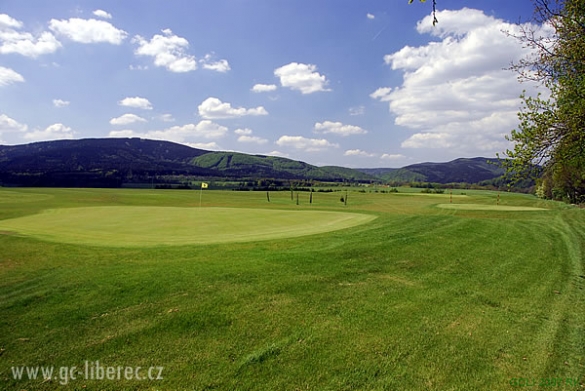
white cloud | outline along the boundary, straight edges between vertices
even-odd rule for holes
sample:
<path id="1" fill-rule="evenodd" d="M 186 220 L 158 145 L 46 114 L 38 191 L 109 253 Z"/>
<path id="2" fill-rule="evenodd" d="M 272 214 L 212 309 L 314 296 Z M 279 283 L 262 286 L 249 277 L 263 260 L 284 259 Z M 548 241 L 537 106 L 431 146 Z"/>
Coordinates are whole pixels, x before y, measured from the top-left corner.
<path id="1" fill-rule="evenodd" d="M 290 155 L 276 150 L 273 150 L 273 151 L 266 153 L 263 155 L 270 156 L 283 157 L 287 158 L 291 156 Z"/>
<path id="2" fill-rule="evenodd" d="M 139 97 L 127 97 L 118 102 L 118 105 L 123 106 L 143 109 L 146 110 L 152 110 L 152 105 L 149 101 L 148 99 Z"/>
<path id="3" fill-rule="evenodd" d="M 71 18 L 67 20 L 60 20 L 52 19 L 49 23 L 49 28 L 58 35 L 64 36 L 73 41 L 86 44 L 93 43 L 108 43 L 116 45 L 120 45 L 127 36 L 127 34 L 124 30 L 118 29 L 108 22 L 102 20 L 90 19 Z"/>
<path id="4" fill-rule="evenodd" d="M 324 150 L 330 148 L 337 148 L 340 146 L 337 144 L 331 143 L 325 139 L 313 139 L 307 138 L 300 136 L 292 136 L 284 135 L 279 138 L 276 142 L 277 145 L 284 147 L 291 147 L 296 149 L 300 149 L 304 150 L 308 152 L 316 152 Z"/>
<path id="5" fill-rule="evenodd" d="M 148 68 L 148 66 L 138 65 L 131 65 L 133 64 L 129 65 L 129 69 L 132 70 L 147 70 Z"/>
<path id="6" fill-rule="evenodd" d="M 254 136 L 252 136 L 252 130 L 247 128 L 242 129 L 240 128 L 234 131 L 235 134 L 239 136 L 237 140 L 239 142 L 249 143 L 264 144 L 268 142 L 268 140 L 260 137 Z"/>
<path id="7" fill-rule="evenodd" d="M 175 120 L 175 118 L 170 114 L 162 114 L 156 118 L 164 122 L 174 122 Z"/>
<path id="8" fill-rule="evenodd" d="M 370 96 L 389 102 L 390 112 L 396 116 L 395 123 L 417 132 L 402 143 L 403 148 L 448 148 L 451 153 L 471 155 L 476 153 L 495 154 L 510 146 L 503 137 L 518 125 L 517 113 L 520 107 L 519 96 L 524 88 L 531 92 L 533 86 L 528 83 L 519 84 L 515 72 L 505 70 L 510 64 L 530 54 L 515 38 L 503 34 L 503 30 L 520 35 L 520 26 L 486 15 L 482 11 L 465 8 L 457 11 L 440 11 L 437 16 L 441 24 L 432 27 L 432 16 L 428 16 L 417 24 L 418 33 L 429 33 L 441 40 L 418 47 L 405 46 L 400 50 L 384 57 L 385 62 L 394 70 L 401 70 L 404 75 L 402 86 L 391 90 L 379 89 Z M 547 30 L 536 33 L 547 34 Z"/>
<path id="9" fill-rule="evenodd" d="M 158 67 L 164 67 L 171 72 L 182 73 L 197 70 L 197 62 L 194 56 L 187 54 L 186 50 L 188 49 L 189 43 L 187 39 L 174 35 L 170 28 L 162 30 L 163 35 L 155 34 L 150 41 L 138 35 L 133 38 L 132 42 L 136 43 L 140 46 L 135 50 L 135 54 L 141 56 L 149 56 L 154 57 L 154 65 Z"/>
<path id="10" fill-rule="evenodd" d="M 268 140 L 260 137 L 254 136 L 242 135 L 238 137 L 237 141 L 239 142 L 248 143 L 265 144 L 269 141 Z"/>
<path id="11" fill-rule="evenodd" d="M 404 155 L 400 154 L 383 154 L 380 158 L 384 160 L 397 160 L 404 159 L 405 157 Z"/>
<path id="12" fill-rule="evenodd" d="M 370 13 L 366 13 L 368 14 L 366 15 L 368 19 L 372 20 L 375 19 L 375 15 Z"/>
<path id="13" fill-rule="evenodd" d="M 279 77 L 282 86 L 295 90 L 301 91 L 302 94 L 308 94 L 320 91 L 331 91 L 325 88 L 328 83 L 326 77 L 316 72 L 317 68 L 315 65 L 292 62 L 279 68 L 274 71 L 275 76 Z"/>
<path id="14" fill-rule="evenodd" d="M 377 89 L 377 90 L 370 94 L 370 97 L 374 99 L 378 99 L 383 102 L 388 101 L 392 98 L 388 97 L 392 90 L 392 88 L 388 87 L 382 87 Z"/>
<path id="15" fill-rule="evenodd" d="M 361 105 L 362 106 L 351 107 L 348 109 L 348 113 L 352 116 L 356 116 L 363 115 L 365 112 L 365 106 Z"/>
<path id="16" fill-rule="evenodd" d="M 208 120 L 203 120 L 196 124 L 188 124 L 181 126 L 175 126 L 159 131 L 150 131 L 146 133 L 147 137 L 150 138 L 169 140 L 182 143 L 187 140 L 202 138 L 207 139 L 215 139 L 223 137 L 228 132 L 228 128 L 217 124 Z"/>
<path id="17" fill-rule="evenodd" d="M 0 66 L 0 87 L 6 86 L 16 82 L 24 82 L 25 80 L 23 76 L 9 68 L 7 68 Z"/>
<path id="18" fill-rule="evenodd" d="M 346 150 L 344 154 L 344 156 L 354 156 L 371 157 L 375 157 L 376 155 L 377 154 L 367 152 L 359 149 L 353 149 L 351 150 Z"/>
<path id="19" fill-rule="evenodd" d="M 228 128 L 217 124 L 208 120 L 204 120 L 196 124 L 186 124 L 182 126 L 175 126 L 161 130 L 152 130 L 145 132 L 136 132 L 132 130 L 117 130 L 109 132 L 109 137 L 138 137 L 152 139 L 172 141 L 192 146 L 196 145 L 190 140 L 203 139 L 217 139 L 223 137 L 228 132 Z M 207 146 L 216 143 L 208 143 Z"/>
<path id="20" fill-rule="evenodd" d="M 44 54 L 52 53 L 62 46 L 60 42 L 56 39 L 54 35 L 49 32 L 42 32 L 36 36 L 27 32 L 16 31 L 23 27 L 23 23 L 5 14 L 0 14 L 0 54 L 7 54 L 16 53 L 28 57 L 35 58 Z"/>
<path id="21" fill-rule="evenodd" d="M 230 70 L 231 70 L 230 66 L 227 60 L 224 59 L 216 61 L 212 61 L 212 55 L 208 54 L 204 57 L 204 58 L 200 60 L 200 62 L 203 66 L 204 69 L 207 69 L 215 71 L 222 73 L 224 73 Z"/>
<path id="22" fill-rule="evenodd" d="M 117 138 L 122 138 L 141 137 L 145 137 L 145 134 L 141 133 L 136 133 L 135 131 L 126 129 L 124 130 L 119 130 L 111 131 L 109 132 L 108 137 Z"/>
<path id="23" fill-rule="evenodd" d="M 366 134 L 368 130 L 365 130 L 358 126 L 350 125 L 345 125 L 340 122 L 325 121 L 321 123 L 315 123 L 314 128 L 315 133 L 323 133 L 325 134 L 330 133 L 342 136 L 346 136 L 358 134 Z"/>
<path id="24" fill-rule="evenodd" d="M 208 150 L 221 150 L 222 148 L 215 142 L 210 142 L 208 143 L 187 143 L 186 145 L 190 146 L 194 148 Z"/>
<path id="25" fill-rule="evenodd" d="M 235 134 L 240 135 L 250 135 L 252 134 L 252 130 L 247 128 L 243 129 L 241 129 L 239 128 L 234 131 Z"/>
<path id="26" fill-rule="evenodd" d="M 105 11 L 99 9 L 94 11 L 93 10 L 93 15 L 94 15 L 101 18 L 108 19 L 112 19 L 112 15 L 109 13 Z"/>
<path id="27" fill-rule="evenodd" d="M 199 114 L 202 118 L 211 119 L 229 118 L 247 116 L 255 116 L 266 115 L 269 113 L 261 106 L 248 109 L 241 107 L 237 108 L 233 108 L 230 103 L 225 103 L 217 98 L 209 97 L 198 106 L 198 110 Z"/>
<path id="28" fill-rule="evenodd" d="M 277 86 L 273 84 L 256 84 L 252 87 L 251 91 L 258 93 L 263 92 L 268 92 L 273 91 L 277 89 Z"/>
<path id="29" fill-rule="evenodd" d="M 71 102 L 59 99 L 53 99 L 53 105 L 58 108 L 60 108 L 68 106 L 70 103 Z"/>
<path id="30" fill-rule="evenodd" d="M 115 125 L 127 125 L 132 123 L 141 122 L 147 122 L 147 120 L 137 115 L 133 114 L 124 114 L 121 116 L 116 118 L 112 118 L 109 122 L 110 124 Z"/>
<path id="31" fill-rule="evenodd" d="M 23 132 L 27 131 L 28 127 L 26 124 L 22 124 L 4 114 L 0 114 L 0 133 L 7 132 Z"/>
<path id="32" fill-rule="evenodd" d="M 33 141 L 43 141 L 61 139 L 73 139 L 75 132 L 73 132 L 71 128 L 64 125 L 60 123 L 56 123 L 47 127 L 46 129 L 42 130 L 36 130 L 32 132 L 24 134 L 25 139 Z"/>
<path id="33" fill-rule="evenodd" d="M 0 28 L 10 28 L 19 29 L 23 27 L 23 23 L 13 18 L 6 14 L 0 14 Z"/>

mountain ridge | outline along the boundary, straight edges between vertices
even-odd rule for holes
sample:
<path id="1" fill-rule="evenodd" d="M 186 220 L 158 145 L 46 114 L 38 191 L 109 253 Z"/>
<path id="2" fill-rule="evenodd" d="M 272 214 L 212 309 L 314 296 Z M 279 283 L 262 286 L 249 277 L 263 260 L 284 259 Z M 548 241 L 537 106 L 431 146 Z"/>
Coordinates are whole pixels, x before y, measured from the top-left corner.
<path id="1" fill-rule="evenodd" d="M 129 183 L 153 183 L 157 181 L 176 181 L 183 177 L 185 181 L 205 179 L 237 181 L 255 179 L 270 179 L 284 181 L 311 181 L 365 183 L 416 182 L 431 182 L 444 183 L 457 182 L 476 183 L 497 178 L 504 172 L 500 168 L 487 163 L 488 158 L 461 158 L 447 163 L 421 163 L 399 168 L 354 169 L 336 166 L 316 166 L 304 162 L 282 157 L 248 154 L 236 152 L 203 150 L 168 141 L 133 138 L 90 138 L 75 140 L 56 140 L 9 146 L 0 145 L 0 184 L 19 186 L 119 187 Z"/>

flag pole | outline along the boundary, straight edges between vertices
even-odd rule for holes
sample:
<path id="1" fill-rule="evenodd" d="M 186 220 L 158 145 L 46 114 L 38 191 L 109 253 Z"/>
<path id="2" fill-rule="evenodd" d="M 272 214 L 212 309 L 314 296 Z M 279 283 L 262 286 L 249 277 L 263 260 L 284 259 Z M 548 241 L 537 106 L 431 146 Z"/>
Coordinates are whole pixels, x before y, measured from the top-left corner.
<path id="1" fill-rule="evenodd" d="M 200 194 L 200 201 L 199 206 L 201 209 L 202 197 L 202 191 L 203 189 L 208 187 L 208 184 L 204 182 L 201 183 Z"/>

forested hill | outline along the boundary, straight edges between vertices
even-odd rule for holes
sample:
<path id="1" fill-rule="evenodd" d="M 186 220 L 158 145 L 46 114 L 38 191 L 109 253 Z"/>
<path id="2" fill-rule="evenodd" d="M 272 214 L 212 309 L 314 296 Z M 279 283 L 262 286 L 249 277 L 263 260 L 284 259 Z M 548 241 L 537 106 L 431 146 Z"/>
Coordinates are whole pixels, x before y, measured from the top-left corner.
<path id="1" fill-rule="evenodd" d="M 9 185 L 36 186 L 118 187 L 126 183 L 149 182 L 156 178 L 179 176 L 240 180 L 250 179 L 313 180 L 366 182 L 377 181 L 376 177 L 355 170 L 339 167 L 318 167 L 306 163 L 278 157 L 245 154 L 230 152 L 213 152 L 194 148 L 173 142 L 132 138 L 106 138 L 100 139 L 65 140 L 51 141 L 12 146 L 0 146 L 0 184 Z"/>
<path id="2" fill-rule="evenodd" d="M 474 158 L 461 158 L 445 163 L 423 163 L 411 165 L 397 169 L 389 168 L 357 169 L 363 172 L 377 177 L 387 182 L 422 182 L 447 183 L 468 183 L 473 184 L 496 179 L 504 174 L 504 170 L 497 165 L 497 159 L 490 159 L 482 157 Z"/>
<path id="3" fill-rule="evenodd" d="M 319 167 L 302 162 L 280 157 L 247 154 L 232 152 L 217 152 L 198 149 L 172 142 L 134 138 L 105 138 L 99 139 L 65 140 L 51 141 L 12 146 L 0 146 L 0 185 L 33 186 L 108 187 L 117 187 L 130 183 L 163 183 L 175 180 L 187 182 L 201 179 L 243 181 L 266 179 L 286 181 L 290 180 L 352 182 L 370 183 L 375 182 L 425 182 L 448 183 L 456 182 L 477 183 L 499 177 L 503 172 L 497 165 L 489 164 L 486 158 L 459 159 L 446 163 L 427 163 L 417 164 L 398 169 L 353 169 L 333 166 Z"/>

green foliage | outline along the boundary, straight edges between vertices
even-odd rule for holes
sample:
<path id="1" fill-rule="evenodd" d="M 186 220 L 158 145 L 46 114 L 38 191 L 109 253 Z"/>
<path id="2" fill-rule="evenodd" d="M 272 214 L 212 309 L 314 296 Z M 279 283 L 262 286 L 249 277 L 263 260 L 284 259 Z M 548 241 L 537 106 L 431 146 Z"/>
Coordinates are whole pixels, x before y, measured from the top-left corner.
<path id="1" fill-rule="evenodd" d="M 520 123 L 518 129 L 513 130 L 507 140 L 514 142 L 514 150 L 509 150 L 504 154 L 511 159 L 503 163 L 511 177 L 543 176 L 538 190 L 540 196 L 561 199 L 574 203 L 585 203 L 585 28 L 585 0 L 569 0 L 556 3 L 556 9 L 549 0 L 537 0 L 536 5 L 536 13 L 540 23 L 548 23 L 554 30 L 555 34 L 553 38 L 543 38 L 527 31 L 520 38 L 525 44 L 538 52 L 537 60 L 524 60 L 515 66 L 524 78 L 539 81 L 550 91 L 550 98 L 544 98 L 540 95 L 533 97 L 522 94 L 523 106 L 519 114 Z M 535 164 L 542 164 L 542 169 L 535 168 Z"/>

